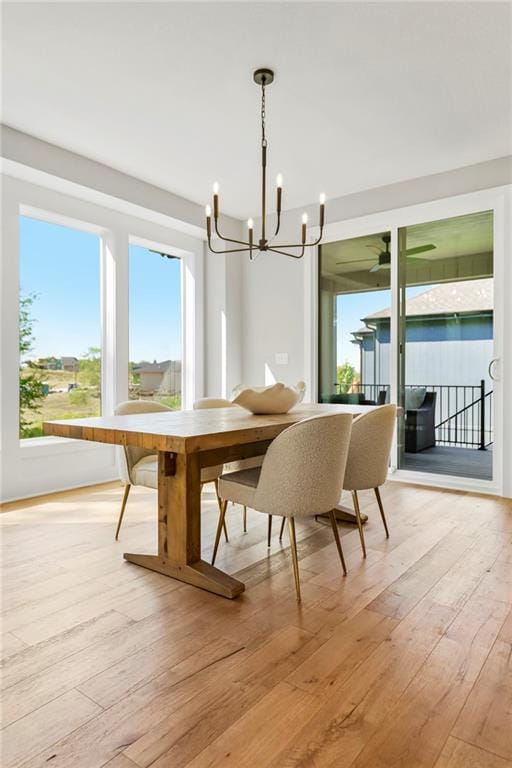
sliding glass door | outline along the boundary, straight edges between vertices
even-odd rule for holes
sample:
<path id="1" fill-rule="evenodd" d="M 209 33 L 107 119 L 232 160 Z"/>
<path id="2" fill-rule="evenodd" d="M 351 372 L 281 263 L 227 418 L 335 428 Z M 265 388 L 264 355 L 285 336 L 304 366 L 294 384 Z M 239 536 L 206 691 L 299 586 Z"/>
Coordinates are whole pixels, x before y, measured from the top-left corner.
<path id="1" fill-rule="evenodd" d="M 483 481 L 495 480 L 496 451 L 494 423 L 496 396 L 495 336 L 493 211 L 481 211 L 462 215 L 396 227 L 399 214 L 394 214 L 395 225 L 388 230 L 323 244 L 319 252 L 319 321 L 318 398 L 320 402 L 375 404 L 394 402 L 401 406 L 393 465 L 402 470 Z"/>
<path id="2" fill-rule="evenodd" d="M 403 408 L 399 431 L 398 467 L 409 470 L 492 481 L 493 431 L 493 383 L 491 377 L 494 339 L 493 262 L 493 213 L 488 211 L 405 227 L 398 229 L 399 286 L 399 324 L 398 399 Z"/>
<path id="3" fill-rule="evenodd" d="M 370 404 L 388 402 L 390 395 L 390 273 L 390 232 L 384 232 L 327 244 L 320 248 L 319 301 L 320 305 L 319 360 L 319 398 L 321 402 Z"/>

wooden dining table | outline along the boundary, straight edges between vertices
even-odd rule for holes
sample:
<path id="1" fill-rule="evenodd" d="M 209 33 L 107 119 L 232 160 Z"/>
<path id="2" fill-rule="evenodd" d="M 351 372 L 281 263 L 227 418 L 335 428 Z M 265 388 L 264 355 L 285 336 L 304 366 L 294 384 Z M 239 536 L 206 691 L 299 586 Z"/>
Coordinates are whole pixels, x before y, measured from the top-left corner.
<path id="1" fill-rule="evenodd" d="M 175 411 L 51 421 L 43 422 L 43 434 L 88 441 L 147 449 L 158 454 L 158 554 L 124 553 L 124 558 L 130 562 L 228 598 L 235 598 L 244 591 L 245 584 L 201 559 L 200 473 L 203 468 L 264 454 L 275 437 L 290 425 L 313 416 L 342 413 L 358 415 L 371 410 L 376 406 L 305 404 L 296 407 L 286 414 L 272 415 L 254 415 L 238 407 Z"/>

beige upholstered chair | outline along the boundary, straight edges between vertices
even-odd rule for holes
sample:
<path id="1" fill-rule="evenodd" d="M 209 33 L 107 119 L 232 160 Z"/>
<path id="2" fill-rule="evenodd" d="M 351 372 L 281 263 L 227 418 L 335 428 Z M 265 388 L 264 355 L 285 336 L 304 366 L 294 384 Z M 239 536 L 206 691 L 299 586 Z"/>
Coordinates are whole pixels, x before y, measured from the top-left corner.
<path id="1" fill-rule="evenodd" d="M 297 601 L 301 600 L 295 528 L 295 518 L 328 513 L 344 573 L 346 568 L 333 509 L 340 499 L 352 425 L 352 416 L 348 414 L 336 414 L 306 419 L 284 430 L 271 444 L 264 458 L 262 466 L 222 475 L 219 480 L 219 491 L 222 501 L 213 554 L 212 563 L 215 561 L 228 500 L 247 506 L 270 516 L 279 515 L 288 519 L 289 530 L 297 596 Z"/>
<path id="2" fill-rule="evenodd" d="M 119 447 L 117 453 L 118 467 L 121 481 L 125 484 L 123 499 L 117 526 L 115 538 L 118 538 L 129 494 L 132 485 L 138 485 L 158 489 L 158 455 L 153 451 L 131 447 Z M 115 410 L 115 415 L 125 415 L 129 414 L 171 411 L 172 409 L 156 401 L 138 400 L 132 400 L 121 403 Z M 214 482 L 219 508 L 221 504 L 218 492 L 218 477 L 222 471 L 222 465 L 219 467 L 202 469 L 201 474 L 201 488 L 205 483 Z M 227 532 L 224 527 L 225 536 L 227 541 Z M 210 470 L 217 469 L 216 473 Z"/>
<path id="3" fill-rule="evenodd" d="M 366 558 L 366 549 L 360 511 L 359 501 L 357 491 L 368 489 L 374 489 L 387 538 L 389 534 L 379 488 L 386 480 L 388 471 L 391 446 L 396 420 L 396 406 L 391 404 L 380 407 L 356 418 L 353 424 L 349 450 L 343 486 L 344 490 L 351 491 L 356 515 L 363 554 Z"/>
<path id="4" fill-rule="evenodd" d="M 211 476 L 216 485 L 217 491 L 217 478 L 224 472 L 232 472 L 253 467 L 261 466 L 263 460 L 262 457 L 255 457 L 247 459 L 233 462 L 227 464 L 203 469 L 202 472 L 206 475 Z M 194 402 L 193 409 L 208 409 L 213 408 L 240 407 L 231 401 L 223 398 L 206 397 Z M 247 506 L 243 504 L 243 528 L 245 534 L 247 531 Z M 224 529 L 227 537 L 227 528 L 224 520 Z M 270 546 L 270 539 L 267 545 Z"/>

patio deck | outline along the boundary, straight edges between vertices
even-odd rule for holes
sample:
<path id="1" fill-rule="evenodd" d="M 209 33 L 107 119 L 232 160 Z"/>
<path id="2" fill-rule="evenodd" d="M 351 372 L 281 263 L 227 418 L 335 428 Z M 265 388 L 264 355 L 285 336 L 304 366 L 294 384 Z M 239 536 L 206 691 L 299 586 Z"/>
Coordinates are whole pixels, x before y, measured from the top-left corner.
<path id="1" fill-rule="evenodd" d="M 417 453 L 405 453 L 405 459 L 403 469 L 472 478 L 484 480 L 492 480 L 492 448 L 483 451 L 459 447 L 441 446 L 436 446 Z"/>

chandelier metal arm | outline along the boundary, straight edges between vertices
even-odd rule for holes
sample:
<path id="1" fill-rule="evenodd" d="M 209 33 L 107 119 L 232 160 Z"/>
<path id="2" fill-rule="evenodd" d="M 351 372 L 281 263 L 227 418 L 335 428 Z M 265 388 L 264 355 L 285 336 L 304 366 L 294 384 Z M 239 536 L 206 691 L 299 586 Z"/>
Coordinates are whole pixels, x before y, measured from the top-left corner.
<path id="1" fill-rule="evenodd" d="M 320 243 L 323 235 L 323 226 L 322 226 L 318 237 L 315 241 L 311 242 L 288 244 L 279 244 L 279 248 L 297 248 L 314 247 Z"/>
<path id="2" fill-rule="evenodd" d="M 252 251 L 255 249 L 252 247 L 250 247 L 249 243 L 244 243 L 241 241 L 232 241 L 235 242 L 239 242 L 246 247 L 239 249 L 238 248 L 232 249 L 217 250 L 213 248 L 210 237 L 208 237 L 208 244 L 209 248 L 212 252 L 217 254 L 232 253 L 239 253 Z"/>
<path id="3" fill-rule="evenodd" d="M 215 232 L 218 238 L 225 241 L 249 247 L 250 243 L 246 241 L 242 241 L 226 237 L 221 234 L 218 228 L 218 222 L 216 218 L 214 220 L 214 226 Z"/>
<path id="4" fill-rule="evenodd" d="M 280 229 L 281 217 L 281 213 L 278 209 L 277 216 L 276 228 L 273 237 L 274 239 L 278 234 Z"/>
<path id="5" fill-rule="evenodd" d="M 289 247 L 296 247 L 301 248 L 301 254 L 296 254 L 285 252 L 275 248 L 271 247 L 268 248 L 268 251 L 281 255 L 283 255 L 298 259 L 302 258 L 304 255 L 305 247 L 301 245 L 294 246 L 286 246 Z"/>

